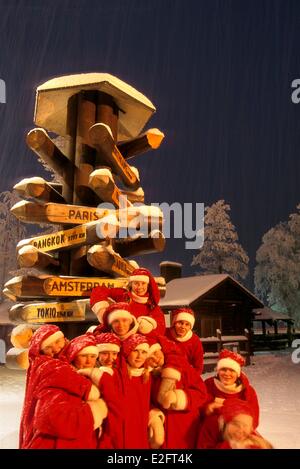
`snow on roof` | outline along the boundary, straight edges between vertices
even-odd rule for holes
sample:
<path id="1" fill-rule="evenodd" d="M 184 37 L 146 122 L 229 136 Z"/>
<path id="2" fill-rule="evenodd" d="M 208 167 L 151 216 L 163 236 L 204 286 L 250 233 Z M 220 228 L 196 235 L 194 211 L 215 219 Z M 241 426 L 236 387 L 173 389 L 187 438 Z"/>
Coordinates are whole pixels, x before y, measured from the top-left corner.
<path id="1" fill-rule="evenodd" d="M 262 308 L 258 308 L 253 310 L 255 314 L 255 319 L 253 320 L 291 320 L 293 319 L 289 316 L 280 312 L 275 311 L 270 308 L 266 307 Z"/>
<path id="2" fill-rule="evenodd" d="M 113 97 L 120 110 L 118 126 L 118 141 L 136 137 L 141 131 L 152 115 L 156 110 L 151 101 L 144 95 L 130 85 L 117 78 L 107 73 L 87 73 L 81 74 L 62 76 L 54 78 L 44 83 L 37 88 L 36 95 L 36 101 L 34 121 L 36 124 L 60 135 L 68 135 L 67 115 L 68 105 L 70 97 L 82 90 L 99 90 Z"/>
<path id="3" fill-rule="evenodd" d="M 247 290 L 244 286 L 227 274 L 212 274 L 210 275 L 198 275 L 191 277 L 182 278 L 171 280 L 166 286 L 166 295 L 159 303 L 161 307 L 188 306 L 218 285 L 228 279 L 230 280 L 246 293 L 254 301 L 256 305 L 263 305 L 249 290 Z"/>

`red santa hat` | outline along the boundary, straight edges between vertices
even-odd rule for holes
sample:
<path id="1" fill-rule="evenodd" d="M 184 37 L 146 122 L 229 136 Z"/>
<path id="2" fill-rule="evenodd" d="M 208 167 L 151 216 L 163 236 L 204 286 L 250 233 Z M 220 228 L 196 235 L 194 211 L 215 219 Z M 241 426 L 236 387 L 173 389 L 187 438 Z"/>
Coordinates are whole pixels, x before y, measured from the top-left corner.
<path id="1" fill-rule="evenodd" d="M 132 274 L 130 275 L 129 280 L 130 282 L 135 281 L 143 281 L 147 283 L 148 283 L 148 292 L 150 300 L 156 305 L 159 303 L 160 298 L 160 294 L 159 289 L 151 272 L 144 268 L 139 268 L 134 270 Z"/>
<path id="2" fill-rule="evenodd" d="M 252 418 L 254 417 L 253 412 L 250 406 L 246 401 L 237 398 L 233 398 L 231 399 L 225 399 L 224 403 L 220 410 L 221 414 L 222 415 L 225 422 L 226 423 L 227 423 L 233 420 L 237 415 L 244 414 L 251 416 Z"/>
<path id="3" fill-rule="evenodd" d="M 115 352 L 119 352 L 120 350 L 120 346 L 121 342 L 119 338 L 113 333 L 101 333 L 95 337 L 95 339 L 98 349 L 99 352 L 109 352 L 107 351 Z"/>
<path id="4" fill-rule="evenodd" d="M 71 340 L 66 348 L 65 355 L 68 362 L 72 363 L 78 354 L 83 355 L 94 354 L 98 356 L 99 351 L 94 337 L 92 334 L 83 334 Z"/>
<path id="5" fill-rule="evenodd" d="M 219 359 L 217 365 L 217 373 L 220 369 L 225 368 L 229 368 L 235 371 L 239 377 L 241 372 L 241 367 L 244 366 L 245 362 L 244 358 L 239 354 L 229 350 L 225 349 L 223 349 L 220 353 L 219 355 Z"/>
<path id="6" fill-rule="evenodd" d="M 109 326 L 114 320 L 122 318 L 126 318 L 134 320 L 135 319 L 131 312 L 130 303 L 121 302 L 119 303 L 114 303 L 107 307 L 105 310 L 103 314 L 103 324 L 107 326 Z"/>
<path id="7" fill-rule="evenodd" d="M 147 352 L 149 351 L 149 345 L 147 340 L 146 337 L 140 334 L 133 334 L 122 342 L 122 350 L 125 357 L 126 358 L 128 357 L 130 353 L 134 350 L 143 350 Z"/>
<path id="8" fill-rule="evenodd" d="M 195 323 L 195 318 L 193 310 L 191 308 L 183 307 L 182 308 L 178 308 L 173 310 L 171 313 L 171 322 L 172 326 L 178 321 L 186 321 L 190 323 L 191 324 L 191 328 L 193 328 Z"/>
<path id="9" fill-rule="evenodd" d="M 63 332 L 59 328 L 59 327 L 55 325 L 48 324 L 42 326 L 37 329 L 30 340 L 29 355 L 30 358 L 36 357 L 40 352 L 55 341 L 59 339 L 64 337 Z"/>
<path id="10" fill-rule="evenodd" d="M 160 343 L 159 343 L 157 338 L 153 337 L 151 337 L 147 336 L 147 339 L 149 346 L 148 356 L 150 357 L 155 351 L 162 350 L 162 347 Z"/>

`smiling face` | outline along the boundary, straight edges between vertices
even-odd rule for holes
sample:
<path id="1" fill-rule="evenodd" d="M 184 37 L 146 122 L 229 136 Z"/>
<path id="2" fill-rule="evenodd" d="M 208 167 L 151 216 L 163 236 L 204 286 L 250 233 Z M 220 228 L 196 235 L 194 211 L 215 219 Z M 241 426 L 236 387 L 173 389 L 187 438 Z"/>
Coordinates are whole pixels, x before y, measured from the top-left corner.
<path id="1" fill-rule="evenodd" d="M 113 368 L 116 362 L 118 356 L 118 352 L 114 351 L 101 351 L 99 354 L 99 361 L 101 366 L 104 366 Z"/>
<path id="2" fill-rule="evenodd" d="M 144 350 L 138 349 L 134 349 L 136 350 L 131 351 L 128 356 L 127 359 L 128 364 L 133 368 L 141 368 L 144 364 L 146 360 L 148 352 Z"/>
<path id="3" fill-rule="evenodd" d="M 78 369 L 91 368 L 95 367 L 98 355 L 96 354 L 81 354 L 79 353 L 75 358 L 73 362 L 74 366 Z"/>
<path id="4" fill-rule="evenodd" d="M 42 353 L 53 358 L 57 356 L 65 346 L 65 339 L 64 337 L 60 337 L 60 338 L 56 340 L 42 350 Z"/>
<path id="5" fill-rule="evenodd" d="M 157 350 L 151 354 L 152 355 L 148 357 L 146 361 L 146 365 L 147 367 L 156 368 L 162 367 L 164 363 L 164 355 L 162 351 L 163 350 Z"/>
<path id="6" fill-rule="evenodd" d="M 175 332 L 178 337 L 184 337 L 191 329 L 191 325 L 188 321 L 182 320 L 180 320 L 175 322 L 174 327 Z"/>
<path id="7" fill-rule="evenodd" d="M 219 380 L 220 378 L 221 383 L 225 385 L 225 386 L 232 385 L 235 383 L 238 377 L 238 376 L 237 372 L 230 368 L 221 368 L 218 372 Z"/>
<path id="8" fill-rule="evenodd" d="M 111 323 L 111 327 L 114 333 L 119 336 L 122 336 L 128 333 L 131 327 L 132 321 L 132 319 L 130 318 L 118 318 L 120 319 L 116 319 Z"/>
<path id="9" fill-rule="evenodd" d="M 148 287 L 148 283 L 143 281 L 132 281 L 131 284 L 132 290 L 135 294 L 139 296 L 143 296 L 147 293 Z"/>

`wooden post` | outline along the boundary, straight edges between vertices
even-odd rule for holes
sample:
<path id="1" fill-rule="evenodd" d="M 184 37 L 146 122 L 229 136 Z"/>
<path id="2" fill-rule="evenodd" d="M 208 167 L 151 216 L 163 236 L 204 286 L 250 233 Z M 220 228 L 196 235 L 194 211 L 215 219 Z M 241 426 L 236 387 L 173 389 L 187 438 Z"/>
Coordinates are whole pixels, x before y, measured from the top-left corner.
<path id="1" fill-rule="evenodd" d="M 291 347 L 293 339 L 292 329 L 291 325 L 292 327 L 292 322 L 291 320 L 287 320 L 287 331 L 288 343 L 288 347 Z"/>
<path id="2" fill-rule="evenodd" d="M 278 324 L 277 320 L 274 320 L 274 331 L 275 335 L 278 335 Z"/>
<path id="3" fill-rule="evenodd" d="M 220 352 L 222 348 L 222 334 L 220 329 L 216 329 L 217 339 L 218 339 L 217 348 L 218 353 L 220 353 Z"/>

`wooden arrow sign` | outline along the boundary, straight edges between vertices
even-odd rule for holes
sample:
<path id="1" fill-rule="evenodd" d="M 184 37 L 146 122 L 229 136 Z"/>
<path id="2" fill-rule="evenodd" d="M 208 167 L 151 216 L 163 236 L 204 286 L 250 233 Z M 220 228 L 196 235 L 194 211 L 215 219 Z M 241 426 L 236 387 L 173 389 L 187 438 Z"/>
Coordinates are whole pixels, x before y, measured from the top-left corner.
<path id="1" fill-rule="evenodd" d="M 102 200 L 108 202 L 112 202 L 117 208 L 129 206 L 136 202 L 143 203 L 144 201 L 144 192 L 141 187 L 134 191 L 128 191 L 120 190 L 115 183 L 114 179 L 110 170 L 106 168 L 102 168 L 94 171 L 90 174 L 89 185 Z M 123 204 L 120 203 L 123 198 Z M 126 199 L 123 197 L 126 196 Z"/>
<path id="2" fill-rule="evenodd" d="M 150 150 L 159 148 L 163 139 L 164 139 L 164 134 L 156 128 L 148 130 L 137 137 L 133 139 L 123 142 L 119 143 L 117 146 L 120 152 L 125 159 L 128 159 L 140 154 L 144 153 Z"/>
<path id="3" fill-rule="evenodd" d="M 80 225 L 74 228 L 36 237 L 31 238 L 20 241 L 17 245 L 17 250 L 25 246 L 32 245 L 42 252 L 57 251 L 57 250 L 72 249 L 72 247 L 97 243 L 104 240 L 108 237 L 115 237 L 119 227 L 119 223 L 114 216 L 110 215 L 109 217 L 104 217 L 103 219 L 83 225 Z"/>
<path id="4" fill-rule="evenodd" d="M 51 255 L 40 251 L 34 246 L 29 245 L 23 247 L 18 250 L 17 256 L 18 264 L 20 268 L 35 268 L 48 269 L 52 272 L 53 271 L 58 271 L 60 264 L 59 260 L 55 258 Z"/>
<path id="5" fill-rule="evenodd" d="M 114 250 L 123 257 L 127 257 L 131 256 L 147 254 L 157 252 L 163 252 L 165 245 L 165 239 L 162 233 L 157 230 L 153 230 L 148 237 L 143 237 L 142 234 L 137 234 L 134 238 L 116 239 L 112 240 L 112 245 Z"/>
<path id="6" fill-rule="evenodd" d="M 12 278 L 5 284 L 5 288 L 10 295 L 19 299 L 30 299 L 44 297 L 68 297 L 88 297 L 93 289 L 98 286 L 102 286 L 122 288 L 127 286 L 129 279 L 123 278 L 82 277 L 66 276 L 46 276 L 48 275 L 34 276 L 26 275 Z"/>
<path id="7" fill-rule="evenodd" d="M 125 185 L 135 190 L 139 187 L 140 183 L 135 173 L 125 160 L 115 144 L 110 127 L 102 123 L 99 123 L 92 126 L 89 130 L 89 137 L 91 145 L 95 148 L 100 155 L 113 170 L 113 172 L 117 173 Z"/>
<path id="8" fill-rule="evenodd" d="M 20 201 L 11 208 L 11 212 L 19 219 L 24 222 L 31 223 L 42 223 L 65 224 L 83 224 L 100 219 L 112 213 L 112 210 L 74 205 L 51 203 L 43 204 L 43 205 L 32 202 L 24 201 Z"/>
<path id="9" fill-rule="evenodd" d="M 111 246 L 94 245 L 90 248 L 87 255 L 87 259 L 90 264 L 97 269 L 105 272 L 111 275 L 117 276 L 128 277 L 137 267 L 132 265 L 128 260 L 122 259 L 122 257 L 113 250 Z"/>
<path id="10" fill-rule="evenodd" d="M 89 299 L 85 299 L 81 300 L 77 300 L 69 302 L 46 302 L 31 304 L 17 304 L 12 307 L 9 312 L 9 317 L 11 321 L 18 322 L 24 322 L 37 324 L 40 323 L 75 322 L 80 321 L 84 321 L 87 308 L 89 307 Z"/>
<path id="11" fill-rule="evenodd" d="M 18 183 L 12 188 L 22 197 L 30 197 L 34 199 L 39 202 L 52 202 L 65 203 L 65 200 L 61 194 L 62 188 L 62 184 L 53 183 L 49 183 L 40 177 L 33 177 L 31 178 L 25 178 Z"/>

